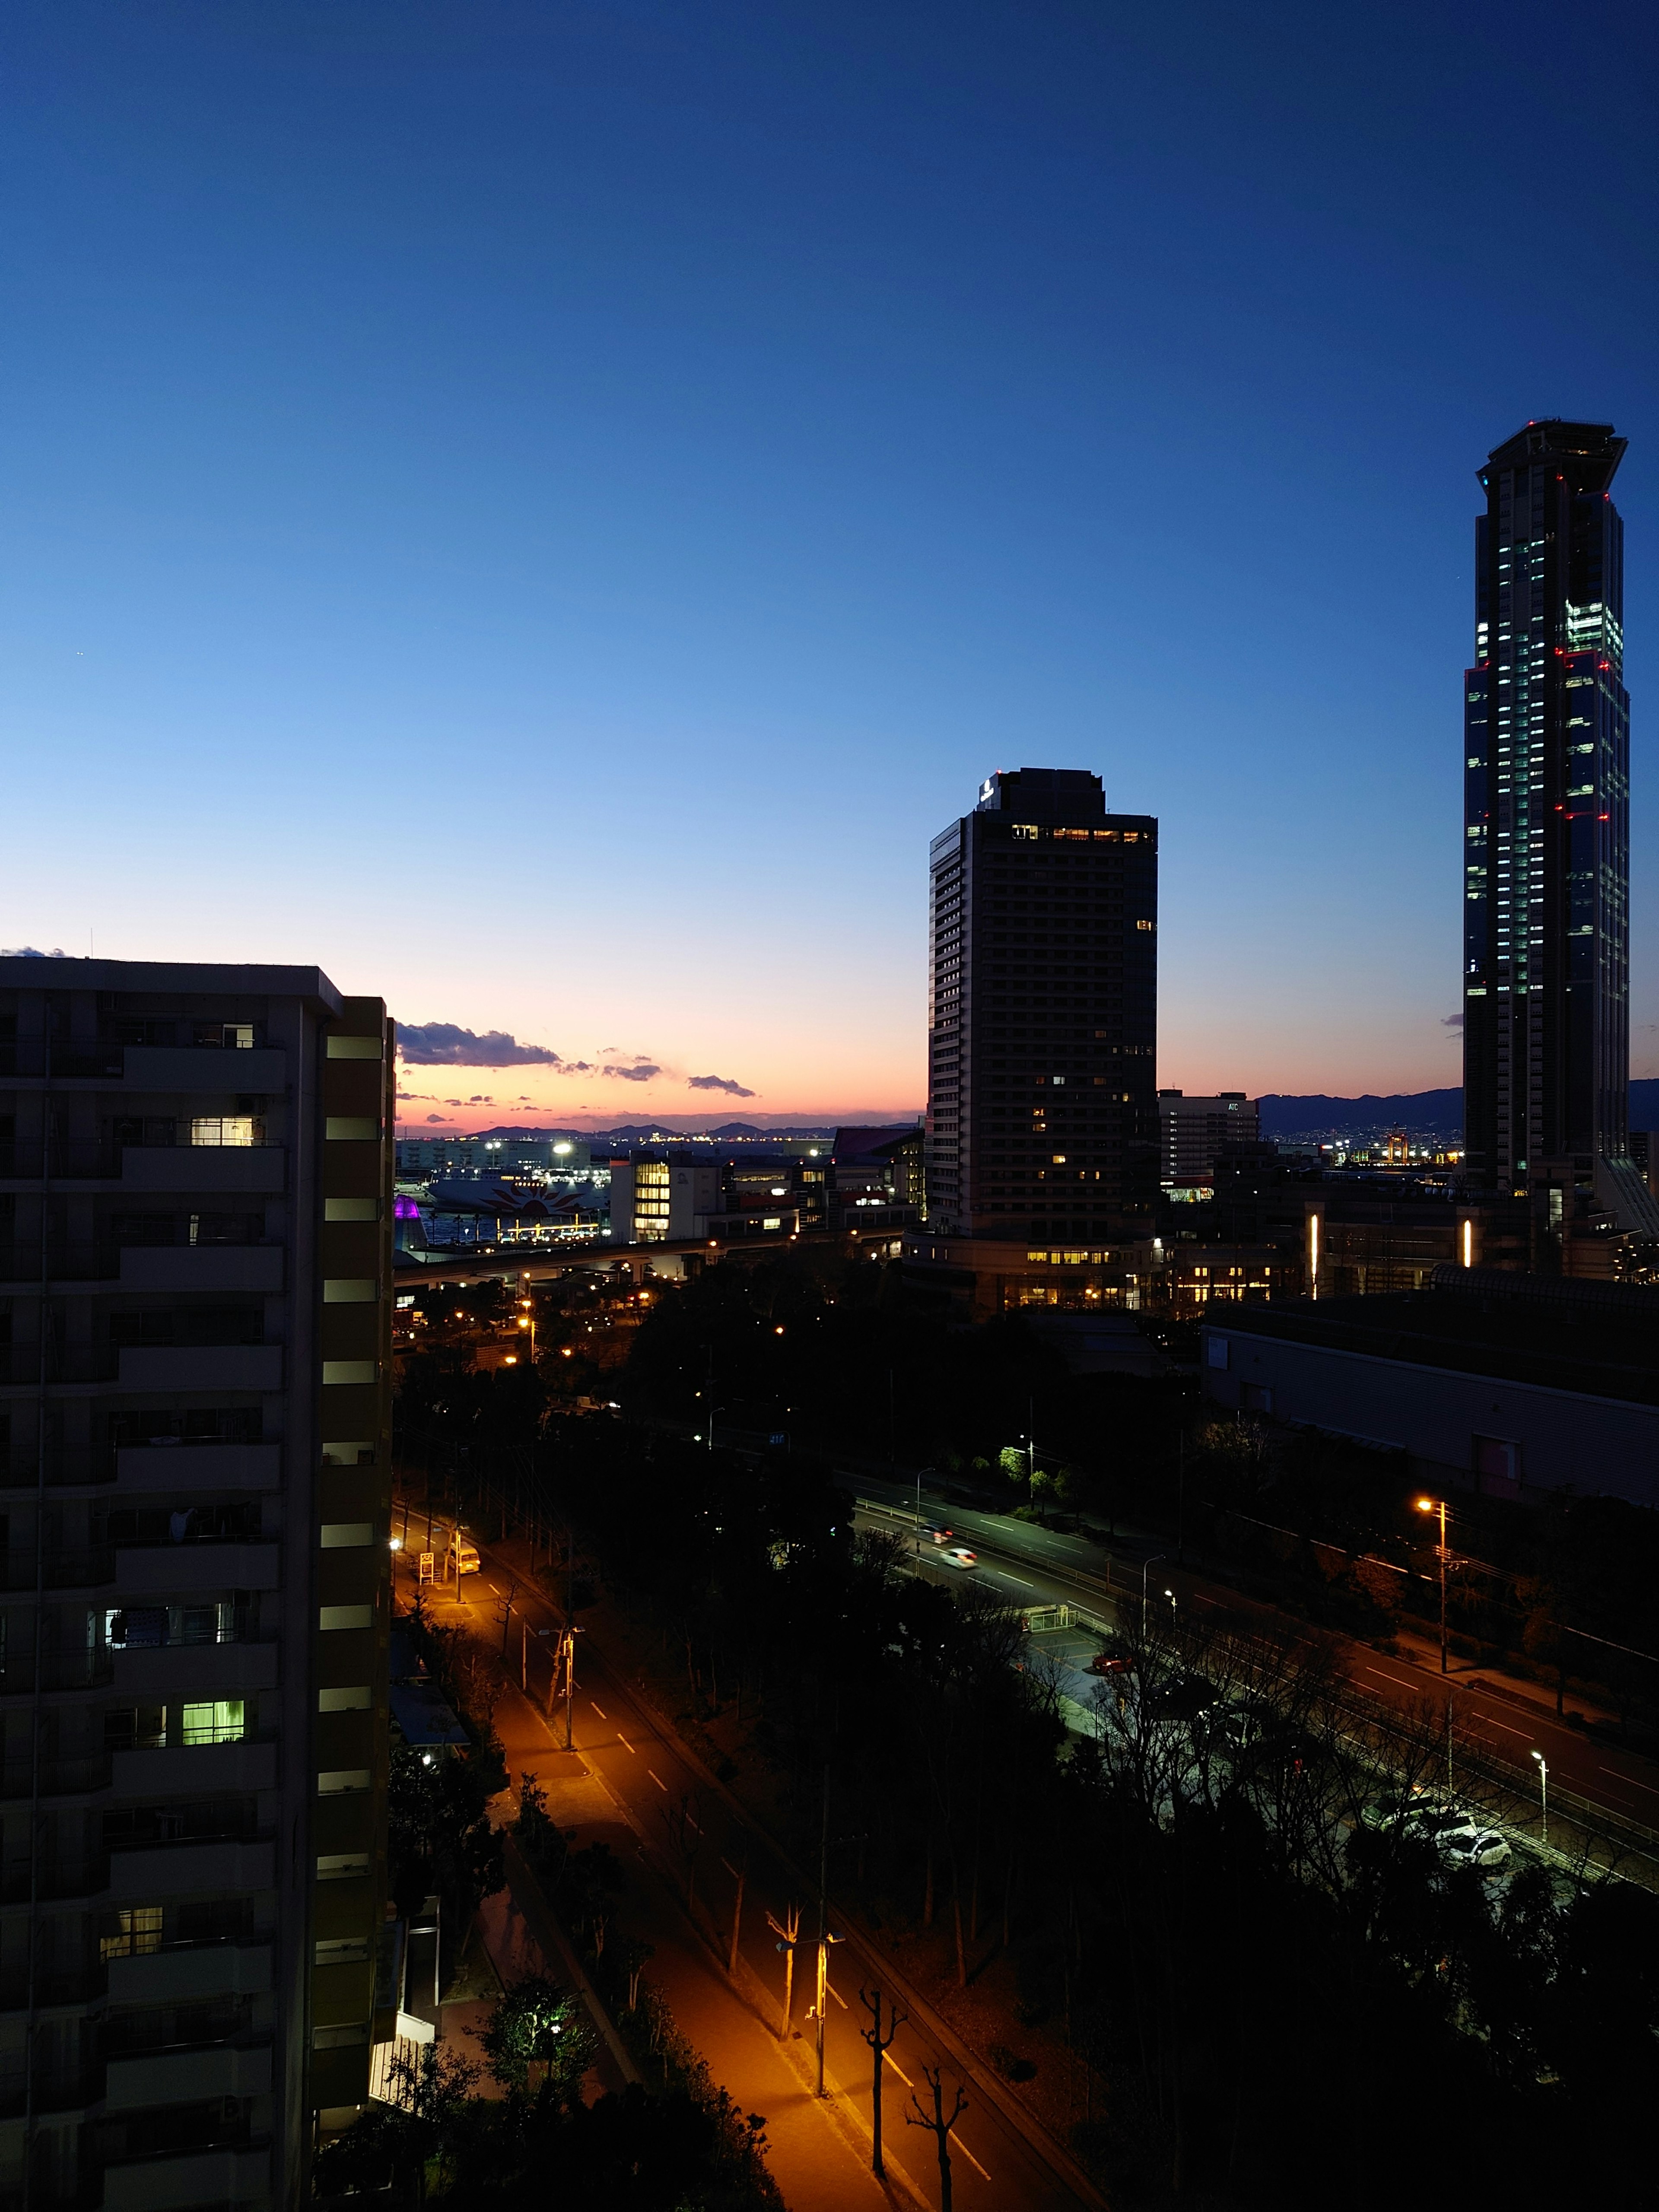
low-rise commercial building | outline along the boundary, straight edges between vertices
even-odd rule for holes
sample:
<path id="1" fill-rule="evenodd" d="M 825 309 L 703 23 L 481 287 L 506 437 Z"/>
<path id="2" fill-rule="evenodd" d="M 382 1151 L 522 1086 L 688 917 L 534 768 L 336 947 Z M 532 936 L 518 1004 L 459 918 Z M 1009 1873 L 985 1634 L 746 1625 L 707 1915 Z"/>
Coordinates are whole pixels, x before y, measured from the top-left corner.
<path id="1" fill-rule="evenodd" d="M 1566 1488 L 1659 1507 L 1659 1292 L 1501 1271 L 1442 1267 L 1422 1291 L 1243 1307 L 1205 1323 L 1200 1370 L 1206 1395 L 1220 1407 L 1341 1435 L 1401 1453 L 1413 1480 L 1519 1498 Z"/>
<path id="2" fill-rule="evenodd" d="M 715 1155 L 665 1147 L 640 1147 L 613 1154 L 610 1161 L 610 1241 L 623 1243 L 657 1243 L 696 1238 L 720 1242 L 761 1234 L 788 1234 L 825 1225 L 829 1152 Z"/>

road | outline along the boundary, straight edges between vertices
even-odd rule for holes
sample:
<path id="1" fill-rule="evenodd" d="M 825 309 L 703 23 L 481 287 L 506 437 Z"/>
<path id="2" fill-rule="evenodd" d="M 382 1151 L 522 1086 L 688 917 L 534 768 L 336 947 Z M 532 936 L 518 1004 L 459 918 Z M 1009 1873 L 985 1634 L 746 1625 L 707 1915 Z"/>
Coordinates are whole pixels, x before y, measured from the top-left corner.
<path id="1" fill-rule="evenodd" d="M 943 2068 L 947 2090 L 963 2081 L 970 2101 L 952 2139 L 953 2198 L 963 2212 L 1051 2212 L 1101 2202 L 1033 2127 L 1021 2127 L 1010 2091 L 981 2077 L 946 2027 L 917 2002 L 889 2052 L 884 2109 L 885 2163 L 896 2188 L 884 2191 L 870 2175 L 872 2057 L 861 2037 L 860 1986 L 878 1976 L 892 1990 L 894 1966 L 851 1937 L 831 1947 L 825 2037 L 825 2102 L 815 2098 L 813 2004 L 817 1911 L 816 1885 L 805 1870 L 793 1870 L 613 1666 L 598 1635 L 581 1637 L 574 1711 L 575 1761 L 564 1759 L 562 1707 L 549 1726 L 532 1701 L 513 1693 L 495 1716 L 515 1779 L 527 1768 L 556 1788 L 556 1818 L 579 1827 L 579 1844 L 602 1837 L 638 1865 L 641 1848 L 656 1871 L 633 1884 L 631 1929 L 658 1947 L 647 1974 L 662 1988 L 683 2027 L 742 2109 L 767 2114 L 773 2167 L 793 2212 L 889 2203 L 939 2204 L 939 2182 L 932 2136 L 902 2121 L 912 2087 L 926 2094 L 922 2067 Z M 525 1568 L 521 1541 L 480 1546 L 483 1571 L 428 1595 L 436 1620 L 460 1619 L 500 1649 L 502 1600 Z M 562 1614 L 537 1591 L 520 1588 L 533 1692 L 544 1693 L 549 1677 L 548 1640 L 537 1632 L 562 1625 Z M 799 1913 L 791 2037 L 781 2039 L 785 1961 L 770 1920 L 787 1925 L 792 1907 Z M 747 1862 L 737 1981 L 723 1970 L 736 1888 L 733 1869 Z M 672 1830 L 682 1820 L 685 1844 L 696 1850 L 696 1912 L 688 1915 L 683 1902 L 684 1863 Z M 522 1664 L 526 1645 L 516 1615 L 508 1635 L 509 1655 Z M 400 1598 L 412 1599 L 411 1557 L 400 1575 Z M 831 1895 L 830 1927 L 841 1933 Z"/>
<path id="2" fill-rule="evenodd" d="M 1652 1883 L 1659 1878 L 1659 1769 L 1653 1762 L 1557 1720 L 1553 1712 L 1474 1686 L 1480 1668 L 1454 1658 L 1451 1675 L 1440 1677 L 1437 1655 L 1382 1654 L 1362 1644 L 1344 1642 L 1339 1656 L 1358 1690 L 1402 1713 L 1453 1698 L 1454 1741 L 1512 1771 L 1517 1789 L 1536 1800 L 1534 1749 L 1548 1762 L 1551 1808 L 1603 1824 L 1628 1853 L 1629 1869 Z M 1092 1540 L 933 1497 L 923 1491 L 923 1520 L 947 1520 L 957 1536 L 981 1554 L 973 1577 L 1012 1603 L 1035 1607 L 1068 1601 L 1113 1617 L 1126 1605 L 1129 1620 L 1139 1612 L 1143 1566 L 1148 1605 L 1164 1605 L 1170 1590 L 1179 1610 L 1224 1612 L 1265 1626 L 1298 1626 L 1281 1613 L 1145 1546 L 1126 1561 Z M 856 1486 L 863 1524 L 911 1537 L 916 1522 L 915 1488 L 849 1474 L 843 1478 Z M 941 1581 L 954 1575 L 936 1556 L 927 1571 Z"/>

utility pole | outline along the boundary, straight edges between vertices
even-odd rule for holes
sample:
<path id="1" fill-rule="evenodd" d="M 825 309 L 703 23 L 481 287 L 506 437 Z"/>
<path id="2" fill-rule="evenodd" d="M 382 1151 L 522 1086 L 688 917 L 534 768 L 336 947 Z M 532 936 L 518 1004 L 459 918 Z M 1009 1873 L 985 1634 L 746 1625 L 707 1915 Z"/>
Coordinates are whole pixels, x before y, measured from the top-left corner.
<path id="1" fill-rule="evenodd" d="M 826 1762 L 823 1778 L 817 1960 L 817 1984 L 815 1997 L 817 2072 L 817 2095 L 821 2099 L 824 2094 L 824 2012 L 827 1993 L 827 1865 L 830 1769 Z"/>

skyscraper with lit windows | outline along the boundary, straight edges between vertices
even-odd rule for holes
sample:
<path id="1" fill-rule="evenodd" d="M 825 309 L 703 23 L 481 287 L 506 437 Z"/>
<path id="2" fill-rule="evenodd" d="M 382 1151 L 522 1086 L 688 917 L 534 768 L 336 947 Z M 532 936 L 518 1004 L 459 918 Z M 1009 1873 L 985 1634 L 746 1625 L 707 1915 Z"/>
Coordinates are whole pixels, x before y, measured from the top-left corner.
<path id="1" fill-rule="evenodd" d="M 1466 674 L 1465 957 L 1464 962 L 1466 1174 L 1478 1188 L 1537 1198 L 1549 1228 L 1596 1212 L 1626 1231 L 1659 1231 L 1659 1213 L 1627 1156 L 1629 906 L 1629 708 L 1622 680 L 1622 525 L 1608 489 L 1627 445 L 1608 425 L 1550 419 L 1531 422 L 1492 453 L 1478 474 L 1487 503 L 1476 525 L 1474 661 Z"/>
<path id="2" fill-rule="evenodd" d="M 1156 1072 L 1158 823 L 1152 817 L 1108 814 L 1100 778 L 1086 771 L 1027 769 L 991 775 L 981 787 L 977 806 L 933 841 L 930 855 L 929 1095 L 926 1143 L 927 1222 L 933 1234 L 1091 1244 L 1149 1224 L 1158 1184 Z"/>

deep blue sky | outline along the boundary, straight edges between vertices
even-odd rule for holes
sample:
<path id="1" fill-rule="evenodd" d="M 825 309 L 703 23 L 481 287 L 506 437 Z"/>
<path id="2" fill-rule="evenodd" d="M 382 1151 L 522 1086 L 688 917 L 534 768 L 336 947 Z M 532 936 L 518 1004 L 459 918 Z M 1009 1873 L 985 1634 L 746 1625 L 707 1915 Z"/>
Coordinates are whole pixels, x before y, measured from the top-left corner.
<path id="1" fill-rule="evenodd" d="M 509 1030 L 590 1062 L 661 1066 L 647 1084 L 519 1069 L 454 1079 L 458 1094 L 615 1115 L 708 1103 L 685 1078 L 714 1072 L 757 1093 L 751 1111 L 914 1106 L 921 1097 L 926 844 L 994 766 L 1093 766 L 1116 804 L 1163 817 L 1163 1080 L 1195 1088 L 1390 1091 L 1456 1080 L 1462 670 L 1468 650 L 1474 471 L 1490 446 L 1546 412 L 1613 419 L 1632 444 L 1615 493 L 1626 520 L 1636 792 L 1636 1071 L 1659 1073 L 1659 814 L 1650 739 L 1659 618 L 1659 426 L 1655 421 L 1656 33 L 1651 7 L 744 4 L 13 0 L 0 94 L 0 647 L 9 761 L 0 939 L 112 955 L 313 959 L 410 1020 Z"/>

